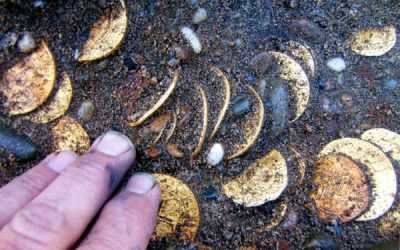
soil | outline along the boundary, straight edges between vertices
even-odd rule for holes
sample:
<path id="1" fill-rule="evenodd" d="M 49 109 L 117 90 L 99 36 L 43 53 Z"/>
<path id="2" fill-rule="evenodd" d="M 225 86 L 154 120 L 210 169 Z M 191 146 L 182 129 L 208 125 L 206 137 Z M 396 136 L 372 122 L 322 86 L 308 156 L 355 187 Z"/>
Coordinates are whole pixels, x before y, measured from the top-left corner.
<path id="1" fill-rule="evenodd" d="M 400 88 L 389 90 L 383 86 L 387 79 L 400 79 L 400 42 L 390 52 L 380 57 L 361 57 L 351 52 L 345 42 L 351 33 L 365 27 L 393 24 L 400 30 L 400 2 L 395 0 L 371 1 L 275 1 L 253 0 L 199 1 L 198 5 L 193 5 L 194 1 L 156 0 L 127 1 L 129 12 L 129 25 L 127 37 L 120 49 L 106 59 L 88 64 L 79 64 L 74 58 L 74 52 L 87 38 L 90 27 L 114 1 L 55 0 L 46 2 L 43 10 L 34 9 L 25 1 L 20 5 L 0 2 L 0 33 L 31 31 L 36 40 L 45 39 L 56 57 L 58 76 L 63 70 L 70 74 L 74 89 L 73 99 L 67 115 L 76 118 L 79 105 L 86 100 L 92 101 L 96 108 L 93 118 L 87 122 L 80 121 L 92 140 L 110 128 L 122 131 L 138 144 L 138 162 L 129 172 L 128 176 L 137 171 L 164 173 L 177 177 L 188 184 L 198 199 L 201 212 L 201 223 L 196 241 L 185 243 L 172 241 L 152 242 L 150 248 L 159 249 L 194 249 L 206 246 L 216 249 L 238 249 L 242 247 L 255 247 L 259 249 L 275 249 L 277 245 L 289 245 L 291 249 L 303 249 L 307 239 L 320 232 L 334 239 L 339 249 L 365 249 L 381 241 L 399 239 L 399 230 L 384 234 L 378 231 L 378 220 L 367 222 L 351 222 L 341 225 L 341 236 L 335 235 L 330 224 L 320 221 L 313 210 L 309 196 L 312 168 L 316 155 L 328 142 L 341 137 L 358 137 L 368 128 L 383 127 L 400 134 Z M 249 61 L 257 54 L 270 49 L 279 49 L 279 43 L 291 39 L 305 43 L 312 49 L 317 63 L 316 76 L 311 82 L 311 98 L 308 108 L 299 120 L 291 124 L 280 136 L 272 138 L 268 129 L 269 117 L 258 141 L 244 157 L 225 162 L 219 168 L 205 165 L 204 155 L 213 141 L 209 142 L 199 159 L 191 159 L 187 153 L 183 159 L 172 158 L 163 148 L 163 153 L 155 159 L 143 154 L 150 140 L 142 138 L 143 129 L 152 119 L 139 128 L 128 127 L 129 117 L 156 99 L 168 85 L 174 70 L 180 70 L 180 75 L 177 90 L 157 114 L 176 111 L 177 105 L 189 113 L 186 123 L 175 131 L 172 141 L 187 151 L 197 145 L 201 128 L 202 104 L 197 85 L 203 86 L 209 98 L 210 115 L 209 132 L 214 124 L 223 100 L 223 85 L 220 79 L 212 76 L 211 67 L 216 66 L 225 72 L 232 85 L 234 97 L 241 92 L 246 84 L 257 85 L 257 75 L 249 68 Z M 277 201 L 255 208 L 245 208 L 235 204 L 221 193 L 221 184 L 240 173 L 254 161 L 273 149 L 279 149 L 287 158 L 290 177 L 289 186 Z M 0 120 L 30 137 L 41 148 L 36 160 L 25 163 L 2 157 L 0 163 L 0 186 L 26 171 L 51 151 L 50 128 L 55 124 L 35 125 L 22 118 L 0 115 Z M 167 64 L 174 55 L 175 47 L 189 48 L 179 32 L 181 26 L 191 26 L 201 38 L 203 50 L 199 56 L 192 55 L 175 69 Z M 10 51 L 0 51 L 0 73 L 24 56 L 15 49 Z M 304 182 L 300 186 L 296 159 L 288 149 L 288 145 L 295 147 L 305 159 L 307 164 Z M 347 67 L 344 73 L 338 74 L 327 69 L 325 60 L 338 56 L 345 57 Z M 198 25 L 191 25 L 191 18 L 198 6 L 208 9 L 208 20 Z M 267 225 L 275 220 L 276 210 L 285 203 L 288 211 L 283 223 L 271 228 Z M 236 143 L 241 132 L 235 131 L 231 134 L 224 133 L 215 139 L 228 144 Z M 216 187 L 218 194 L 216 199 L 206 199 L 202 191 L 210 186 Z M 135 69 L 128 70 L 124 63 L 129 56 L 137 63 Z M 334 104 L 335 110 L 324 110 L 323 105 L 327 98 Z M 307 19 L 309 24 L 305 31 L 298 28 L 300 19 Z M 229 124 L 229 129 L 240 130 L 240 126 Z M 226 119 L 221 128 L 227 127 L 231 119 Z M 297 222 L 289 223 L 296 216 Z M 327 82 L 334 87 L 325 87 Z M 395 205 L 399 203 L 398 194 Z"/>

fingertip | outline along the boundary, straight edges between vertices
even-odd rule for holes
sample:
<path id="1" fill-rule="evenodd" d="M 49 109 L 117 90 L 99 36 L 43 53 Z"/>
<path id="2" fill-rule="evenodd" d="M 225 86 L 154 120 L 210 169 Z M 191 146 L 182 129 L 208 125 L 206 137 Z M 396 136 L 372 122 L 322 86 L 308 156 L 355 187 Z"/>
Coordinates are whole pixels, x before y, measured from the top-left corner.
<path id="1" fill-rule="evenodd" d="M 75 153 L 71 151 L 67 150 L 63 151 L 62 151 L 54 153 L 48 157 L 45 161 L 45 165 L 52 170 L 58 173 L 60 173 L 68 166 L 78 159 L 78 155 Z"/>
<path id="2" fill-rule="evenodd" d="M 135 147 L 131 140 L 126 136 L 123 134 L 116 131 L 111 130 L 106 132 L 95 141 L 90 149 L 99 152 L 106 155 L 114 157 L 119 156 L 125 153 L 130 152 L 135 153 Z"/>

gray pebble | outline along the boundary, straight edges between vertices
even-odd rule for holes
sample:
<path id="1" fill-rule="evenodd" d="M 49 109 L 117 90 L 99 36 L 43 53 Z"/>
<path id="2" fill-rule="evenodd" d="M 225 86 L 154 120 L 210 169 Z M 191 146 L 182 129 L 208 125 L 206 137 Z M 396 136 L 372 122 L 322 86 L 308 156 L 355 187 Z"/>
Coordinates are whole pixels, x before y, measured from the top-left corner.
<path id="1" fill-rule="evenodd" d="M 265 52 L 262 52 L 253 57 L 250 61 L 250 67 L 257 73 L 261 75 L 265 73 L 272 65 L 272 59 L 269 53 Z"/>
<path id="2" fill-rule="evenodd" d="M 179 60 L 175 58 L 172 59 L 171 58 L 168 62 L 168 64 L 170 67 L 174 67 L 180 64 L 180 60 Z"/>
<path id="3" fill-rule="evenodd" d="M 207 11 L 203 8 L 199 8 L 195 13 L 192 19 L 192 21 L 194 24 L 198 24 L 206 20 L 207 18 Z"/>
<path id="4" fill-rule="evenodd" d="M 390 90 L 394 90 L 397 86 L 398 84 L 397 80 L 393 79 L 388 79 L 384 81 L 384 87 Z"/>
<path id="5" fill-rule="evenodd" d="M 1 36 L 0 43 L 0 49 L 3 50 L 8 49 L 14 47 L 17 41 L 18 37 L 19 36 L 15 33 L 13 32 L 9 32 Z"/>
<path id="6" fill-rule="evenodd" d="M 281 85 L 279 85 L 272 89 L 271 94 L 272 123 L 271 132 L 273 136 L 276 136 L 280 134 L 287 126 L 289 122 L 289 98 L 288 91 Z"/>
<path id="7" fill-rule="evenodd" d="M 28 53 L 34 50 L 36 46 L 36 43 L 31 33 L 25 32 L 21 37 L 18 42 L 18 47 L 20 51 L 24 53 Z"/>
<path id="8" fill-rule="evenodd" d="M 92 117 L 94 113 L 95 108 L 94 104 L 90 101 L 84 101 L 79 108 L 78 113 L 78 118 L 83 121 L 88 122 Z"/>
<path id="9" fill-rule="evenodd" d="M 241 116 L 249 112 L 251 108 L 251 103 L 248 97 L 244 96 L 238 96 L 232 100 L 232 111 L 235 116 Z"/>

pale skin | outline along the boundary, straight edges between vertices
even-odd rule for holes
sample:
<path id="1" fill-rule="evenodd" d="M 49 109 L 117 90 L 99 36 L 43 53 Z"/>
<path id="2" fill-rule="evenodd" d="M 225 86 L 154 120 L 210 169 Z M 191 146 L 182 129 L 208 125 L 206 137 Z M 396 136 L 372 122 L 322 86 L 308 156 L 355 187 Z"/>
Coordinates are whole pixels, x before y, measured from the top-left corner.
<path id="1" fill-rule="evenodd" d="M 117 132 L 109 131 L 97 139 L 86 154 L 79 156 L 69 151 L 63 151 L 51 154 L 36 166 L 0 189 L 0 250 L 60 250 L 67 249 L 90 250 L 135 250 L 146 249 L 155 226 L 158 209 L 161 198 L 159 186 L 151 175 L 143 173 L 133 175 L 126 186 L 114 196 L 110 197 L 126 172 L 131 167 L 135 160 L 135 147 L 128 138 Z"/>

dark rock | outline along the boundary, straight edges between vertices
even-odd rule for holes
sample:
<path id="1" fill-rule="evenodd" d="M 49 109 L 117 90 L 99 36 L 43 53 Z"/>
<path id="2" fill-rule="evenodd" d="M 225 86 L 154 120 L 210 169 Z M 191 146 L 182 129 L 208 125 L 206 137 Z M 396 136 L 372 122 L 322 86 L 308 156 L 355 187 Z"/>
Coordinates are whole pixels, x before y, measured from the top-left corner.
<path id="1" fill-rule="evenodd" d="M 128 70 L 136 70 L 138 69 L 138 65 L 137 64 L 130 56 L 126 56 L 123 61 L 125 66 L 126 66 Z"/>
<path id="2" fill-rule="evenodd" d="M 295 19 L 297 20 L 293 20 L 289 28 L 292 32 L 302 36 L 306 39 L 310 40 L 311 41 L 316 41 L 321 42 L 324 38 L 324 34 L 320 27 L 316 24 L 306 19 Z"/>
<path id="3" fill-rule="evenodd" d="M 289 122 L 289 97 L 287 89 L 284 88 L 283 85 L 279 85 L 275 87 L 274 87 L 271 92 L 271 99 L 270 97 L 272 108 L 271 106 L 272 112 L 272 122 L 271 133 L 274 137 L 275 136 L 279 135 L 287 126 Z"/>
<path id="4" fill-rule="evenodd" d="M 6 151 L 14 155 L 17 159 L 22 160 L 26 160 L 31 159 L 35 157 L 37 152 L 37 147 L 31 140 L 27 135 L 19 134 L 14 130 L 10 128 L 5 125 L 0 123 L 0 147 Z"/>
<path id="5" fill-rule="evenodd" d="M 248 97 L 244 96 L 238 96 L 234 98 L 232 102 L 232 111 L 235 116 L 242 116 L 250 111 L 251 107 L 251 103 Z"/>
<path id="6" fill-rule="evenodd" d="M 202 196 L 207 200 L 216 200 L 218 197 L 218 190 L 213 186 L 209 186 L 205 188 L 202 191 Z"/>
<path id="7" fill-rule="evenodd" d="M 293 9 L 298 7 L 299 5 L 299 1 L 297 0 L 286 0 L 285 3 L 285 4 L 288 8 L 292 8 Z"/>
<path id="8" fill-rule="evenodd" d="M 329 250 L 333 250 L 338 249 L 336 243 L 332 237 L 325 233 L 319 233 L 314 235 L 313 235 L 307 240 L 306 241 L 305 245 L 307 249 L 314 249 Z"/>
<path id="9" fill-rule="evenodd" d="M 176 47 L 175 50 L 175 54 L 177 58 L 178 59 L 182 61 L 184 61 L 188 59 L 189 57 L 189 51 L 187 49 L 180 47 Z"/>
<path id="10" fill-rule="evenodd" d="M 271 57 L 269 53 L 265 52 L 263 52 L 258 54 L 251 59 L 249 64 L 252 69 L 253 70 L 257 73 L 261 75 L 265 73 L 271 67 L 273 62 Z"/>

